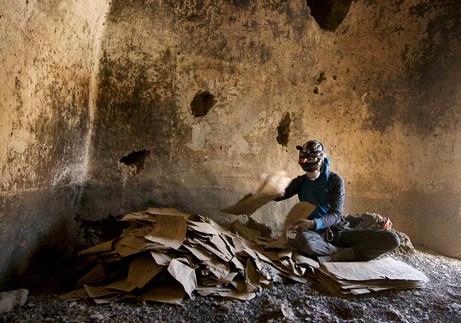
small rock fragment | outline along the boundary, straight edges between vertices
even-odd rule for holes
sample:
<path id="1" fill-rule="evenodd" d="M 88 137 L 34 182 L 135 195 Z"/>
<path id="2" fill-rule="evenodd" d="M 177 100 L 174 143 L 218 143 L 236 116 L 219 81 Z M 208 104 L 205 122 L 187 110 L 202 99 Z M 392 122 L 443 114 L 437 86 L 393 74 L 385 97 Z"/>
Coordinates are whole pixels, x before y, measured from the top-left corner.
<path id="1" fill-rule="evenodd" d="M 27 301 L 28 293 L 29 291 L 26 289 L 20 289 L 16 290 L 10 291 L 0 293 L 0 313 L 6 313 L 14 309 L 14 308 L 24 306 Z"/>

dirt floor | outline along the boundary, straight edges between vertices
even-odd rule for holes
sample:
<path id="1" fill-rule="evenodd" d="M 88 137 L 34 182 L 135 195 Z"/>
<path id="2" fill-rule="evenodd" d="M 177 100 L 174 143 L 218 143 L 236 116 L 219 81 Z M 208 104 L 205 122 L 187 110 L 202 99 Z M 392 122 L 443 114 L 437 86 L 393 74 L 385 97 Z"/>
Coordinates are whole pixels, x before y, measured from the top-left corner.
<path id="1" fill-rule="evenodd" d="M 124 302 L 102 305 L 96 305 L 89 299 L 77 301 L 63 301 L 55 293 L 37 294 L 32 292 L 26 305 L 0 316 L 0 322 L 205 322 L 209 321 L 220 322 L 386 322 L 461 322 L 461 261 L 420 250 L 412 254 L 394 253 L 392 256 L 405 262 L 422 271 L 430 278 L 430 282 L 422 289 L 392 291 L 370 297 L 348 300 L 333 296 L 324 288 L 314 281 L 304 284 L 287 281 L 282 284 L 276 284 L 273 288 L 260 291 L 256 297 L 249 301 L 238 301 L 212 297 L 198 297 L 185 300 L 181 306 L 152 303 Z"/>

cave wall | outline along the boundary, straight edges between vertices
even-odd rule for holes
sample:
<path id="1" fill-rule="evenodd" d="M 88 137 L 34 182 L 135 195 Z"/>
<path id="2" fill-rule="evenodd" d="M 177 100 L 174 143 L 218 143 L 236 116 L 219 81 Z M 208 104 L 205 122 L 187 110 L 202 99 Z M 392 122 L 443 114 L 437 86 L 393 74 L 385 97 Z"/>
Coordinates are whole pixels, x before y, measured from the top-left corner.
<path id="1" fill-rule="evenodd" d="M 461 224 L 460 159 L 460 7 L 455 0 L 432 2 L 419 0 L 367 1 L 327 1 L 331 8 L 320 8 L 318 0 L 260 0 L 106 1 L 0 1 L 1 80 L 0 99 L 0 169 L 2 177 L 0 199 L 1 278 L 24 274 L 30 266 L 49 266 L 75 246 L 76 218 L 97 220 L 153 205 L 170 206 L 206 215 L 224 224 L 239 218 L 218 212 L 258 186 L 262 173 L 284 170 L 292 177 L 300 174 L 295 146 L 315 137 L 324 143 L 332 160 L 331 169 L 344 176 L 347 192 L 346 213 L 376 212 L 391 218 L 396 228 L 409 234 L 413 242 L 425 245 L 450 256 L 460 257 L 461 241 L 457 231 Z M 257 219 L 279 229 L 287 211 L 295 201 L 268 204 L 253 216 Z"/>
<path id="2" fill-rule="evenodd" d="M 286 170 L 293 177 L 299 174 L 295 145 L 315 137 L 324 143 L 332 160 L 331 169 L 344 176 L 347 192 L 346 213 L 375 212 L 391 218 L 396 228 L 409 234 L 414 243 L 422 244 L 451 256 L 460 257 L 461 241 L 457 231 L 461 224 L 460 117 L 460 5 L 455 1 L 430 2 L 421 0 L 367 1 L 330 1 L 334 15 L 328 15 L 328 10 L 317 10 L 319 1 L 189 0 L 171 2 L 114 0 L 111 4 L 101 50 L 100 75 L 87 178 L 79 212 L 87 219 L 98 219 L 144 208 L 150 205 L 172 206 L 209 216 L 221 222 L 228 222 L 240 218 L 220 213 L 219 209 L 232 203 L 257 187 L 262 173 Z M 266 205 L 254 215 L 257 220 L 279 227 L 294 200 Z"/>
<path id="3" fill-rule="evenodd" d="M 58 264 L 54 261 L 68 252 L 75 229 L 74 220 L 79 193 L 85 179 L 92 114 L 90 110 L 95 97 L 90 90 L 95 83 L 98 61 L 98 46 L 107 7 L 106 1 L 28 1 L 0 1 L 0 79 L 0 142 L 0 172 L 1 176 L 0 197 L 0 242 L 2 246 L 0 253 L 0 283 L 4 283 L 3 279 L 21 275 L 30 270 L 42 270 Z"/>

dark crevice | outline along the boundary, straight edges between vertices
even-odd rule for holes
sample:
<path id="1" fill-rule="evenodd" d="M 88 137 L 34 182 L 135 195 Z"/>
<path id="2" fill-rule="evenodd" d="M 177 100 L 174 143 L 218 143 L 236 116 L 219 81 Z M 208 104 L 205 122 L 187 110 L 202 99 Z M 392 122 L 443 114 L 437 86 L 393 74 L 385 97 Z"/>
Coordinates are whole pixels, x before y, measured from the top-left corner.
<path id="1" fill-rule="evenodd" d="M 141 150 L 139 151 L 134 151 L 128 155 L 121 158 L 119 162 L 124 164 L 128 166 L 134 165 L 136 168 L 136 174 L 140 172 L 143 169 L 144 165 L 145 159 L 150 156 L 150 151 L 148 150 Z"/>
<path id="2" fill-rule="evenodd" d="M 314 81 L 316 85 L 318 85 L 322 83 L 322 82 L 326 80 L 325 73 L 322 71 L 315 80 L 316 81 Z"/>
<path id="3" fill-rule="evenodd" d="M 321 28 L 331 32 L 335 31 L 345 18 L 350 8 L 352 0 L 306 0 L 307 4 L 310 8 L 311 14 Z"/>
<path id="4" fill-rule="evenodd" d="M 276 139 L 279 144 L 283 146 L 287 146 L 289 141 L 289 137 L 291 121 L 290 114 L 289 112 L 286 112 L 282 118 L 277 129 L 278 134 Z"/>
<path id="5" fill-rule="evenodd" d="M 194 97 L 191 103 L 190 102 L 191 111 L 194 117 L 201 117 L 205 116 L 214 105 L 216 102 L 216 100 L 213 94 L 212 94 L 208 91 L 198 91 Z"/>

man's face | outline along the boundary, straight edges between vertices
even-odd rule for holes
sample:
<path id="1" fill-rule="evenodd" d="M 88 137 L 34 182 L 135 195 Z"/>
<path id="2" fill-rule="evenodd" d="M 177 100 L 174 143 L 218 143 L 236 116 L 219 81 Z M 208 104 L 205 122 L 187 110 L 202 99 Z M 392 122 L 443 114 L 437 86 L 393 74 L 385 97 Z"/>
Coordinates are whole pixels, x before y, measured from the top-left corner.
<path id="1" fill-rule="evenodd" d="M 316 156 L 310 156 L 307 154 L 300 154 L 298 161 L 299 164 L 304 171 L 310 173 L 315 172 L 319 172 L 323 164 L 323 158 L 320 158 Z"/>
<path id="2" fill-rule="evenodd" d="M 300 146 L 296 146 L 296 149 L 299 150 L 299 156 L 298 163 L 306 173 L 306 175 L 310 180 L 314 180 L 318 178 L 320 174 L 321 168 L 323 164 L 325 156 L 325 150 L 322 144 L 316 140 L 311 140 Z"/>

